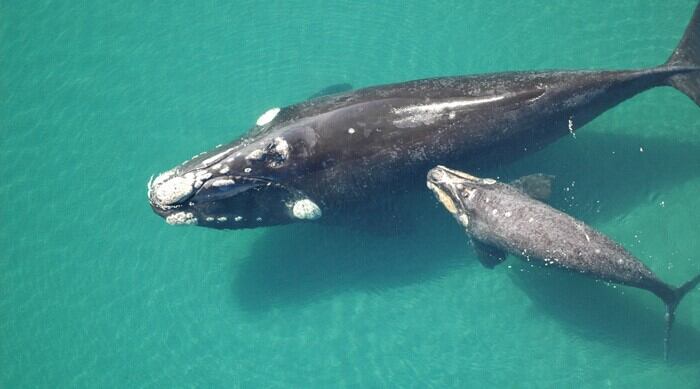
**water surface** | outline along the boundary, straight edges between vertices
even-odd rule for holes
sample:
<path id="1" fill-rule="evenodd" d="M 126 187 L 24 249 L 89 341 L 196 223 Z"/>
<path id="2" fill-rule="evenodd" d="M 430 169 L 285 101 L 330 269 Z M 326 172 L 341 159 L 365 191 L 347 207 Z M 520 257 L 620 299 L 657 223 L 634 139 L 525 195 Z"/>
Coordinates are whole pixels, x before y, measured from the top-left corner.
<path id="1" fill-rule="evenodd" d="M 700 384 L 700 291 L 689 295 L 679 308 L 670 362 L 662 359 L 663 304 L 648 293 L 555 273 L 530 270 L 514 258 L 490 272 L 480 266 L 460 229 L 424 189 L 404 204 L 409 222 L 385 233 L 369 229 L 297 225 L 247 231 L 223 231 L 169 227 L 148 208 L 145 185 L 149 176 L 243 133 L 265 109 L 300 101 L 331 84 L 350 83 L 358 87 L 426 77 L 509 70 L 646 67 L 664 62 L 677 43 L 696 3 L 692 1 L 545 2 L 435 1 L 409 2 L 231 2 L 209 1 L 187 4 L 156 4 L 99 0 L 90 2 L 3 2 L 0 6 L 0 306 L 0 387 L 534 387 L 697 388 Z M 495 172 L 507 178 L 539 171 L 558 176 L 554 204 L 593 225 L 627 247 L 665 280 L 678 285 L 700 271 L 698 224 L 700 213 L 700 112 L 688 98 L 670 88 L 657 88 L 614 108 L 577 133 L 514 165 L 501 167 Z"/>

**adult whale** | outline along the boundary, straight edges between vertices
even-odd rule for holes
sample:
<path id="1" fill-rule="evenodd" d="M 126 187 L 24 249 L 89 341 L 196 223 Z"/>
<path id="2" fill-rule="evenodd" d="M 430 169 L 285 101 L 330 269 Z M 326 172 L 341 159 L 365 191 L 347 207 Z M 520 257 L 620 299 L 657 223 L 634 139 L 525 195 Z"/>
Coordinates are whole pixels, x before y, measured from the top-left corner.
<path id="1" fill-rule="evenodd" d="M 671 326 L 674 320 L 676 308 L 685 295 L 700 282 L 700 274 L 677 289 L 662 281 L 646 266 L 621 246 L 582 222 L 535 199 L 530 193 L 541 194 L 540 185 L 523 185 L 519 188 L 489 179 L 481 179 L 462 172 L 438 166 L 428 171 L 427 186 L 470 236 L 479 260 L 488 268 L 492 268 L 506 259 L 507 254 L 512 254 L 534 263 L 580 273 L 595 278 L 647 290 L 659 297 L 666 304 L 666 334 L 664 340 L 664 356 L 667 357 Z"/>
<path id="2" fill-rule="evenodd" d="M 371 199 L 421 187 L 425 172 L 437 163 L 452 163 L 464 168 L 477 169 L 517 158 L 574 131 L 613 106 L 647 89 L 668 85 L 679 89 L 700 105 L 700 10 L 698 6 L 677 48 L 665 64 L 650 69 L 617 71 L 566 71 L 514 72 L 473 76 L 435 78 L 367 88 L 311 100 L 283 108 L 273 108 L 262 114 L 248 134 L 226 145 L 198 156 L 160 175 L 148 183 L 148 197 L 153 210 L 171 224 L 191 224 L 220 229 L 252 228 L 308 220 L 341 218 L 352 213 L 352 207 L 366 207 Z"/>

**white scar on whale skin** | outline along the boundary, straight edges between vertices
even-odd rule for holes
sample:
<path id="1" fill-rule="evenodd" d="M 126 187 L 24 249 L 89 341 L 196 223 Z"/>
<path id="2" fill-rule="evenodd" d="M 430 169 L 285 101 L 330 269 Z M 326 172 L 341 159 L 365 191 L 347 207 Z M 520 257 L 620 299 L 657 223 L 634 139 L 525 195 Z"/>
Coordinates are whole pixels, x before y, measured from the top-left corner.
<path id="1" fill-rule="evenodd" d="M 507 96 L 505 95 L 501 95 L 485 98 L 476 98 L 443 102 L 414 105 L 392 109 L 393 113 L 401 117 L 393 122 L 397 127 L 409 127 L 414 125 L 431 124 L 438 120 L 443 112 L 447 110 L 454 109 L 502 100 Z M 448 116 L 451 120 L 457 116 L 453 110 Z"/>
<path id="2" fill-rule="evenodd" d="M 256 122 L 256 125 L 261 126 L 267 124 L 273 120 L 277 115 L 280 111 L 281 109 L 276 107 L 268 110 L 259 117 Z"/>
<path id="3" fill-rule="evenodd" d="M 494 96 L 494 97 L 474 99 L 460 100 L 447 102 L 426 104 L 422 105 L 416 105 L 399 108 L 394 109 L 394 113 L 400 114 L 405 113 L 438 112 L 443 111 L 447 109 L 458 108 L 466 106 L 476 105 L 489 102 L 498 101 L 504 99 L 505 95 Z"/>

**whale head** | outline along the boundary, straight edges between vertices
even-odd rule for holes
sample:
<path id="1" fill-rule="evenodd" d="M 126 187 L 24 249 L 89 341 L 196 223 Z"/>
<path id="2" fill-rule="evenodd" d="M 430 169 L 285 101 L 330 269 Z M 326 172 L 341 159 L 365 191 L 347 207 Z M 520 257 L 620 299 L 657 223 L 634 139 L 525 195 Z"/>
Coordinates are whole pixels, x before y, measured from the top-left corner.
<path id="1" fill-rule="evenodd" d="M 478 213 L 481 206 L 480 204 L 483 199 L 500 184 L 495 180 L 488 178 L 479 178 L 463 172 L 438 165 L 429 171 L 427 175 L 427 187 L 433 192 L 437 199 L 455 218 L 465 229 L 469 230 L 471 226 L 470 222 Z"/>
<path id="2" fill-rule="evenodd" d="M 303 137 L 290 135 L 284 131 L 265 131 L 251 134 L 231 143 L 202 154 L 149 180 L 147 193 L 151 208 L 171 225 L 195 225 L 219 229 L 235 229 L 252 228 L 316 220 L 322 216 L 321 206 L 293 185 L 295 173 L 306 168 L 303 156 L 308 143 Z M 267 124 L 268 117 L 258 123 Z"/>

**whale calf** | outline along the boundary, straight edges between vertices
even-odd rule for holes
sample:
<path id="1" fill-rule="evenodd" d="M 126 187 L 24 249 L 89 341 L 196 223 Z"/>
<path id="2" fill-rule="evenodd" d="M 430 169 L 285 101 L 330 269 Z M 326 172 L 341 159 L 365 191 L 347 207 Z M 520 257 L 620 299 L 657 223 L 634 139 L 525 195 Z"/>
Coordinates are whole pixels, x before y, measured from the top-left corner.
<path id="1" fill-rule="evenodd" d="M 239 139 L 193 158 L 151 179 L 147 186 L 147 195 L 152 209 L 171 225 L 194 225 L 219 229 L 241 229 L 317 220 L 340 220 L 357 209 L 370 207 L 373 200 L 420 188 L 427 170 L 439 163 L 477 170 L 517 159 L 575 131 L 602 113 L 636 94 L 657 86 L 673 86 L 700 105 L 700 7 L 696 9 L 678 46 L 664 65 L 646 69 L 610 71 L 549 71 L 515 72 L 427 79 L 366 88 L 317 98 L 282 108 L 271 108 L 263 113 L 249 132 Z M 342 85 L 330 91 L 348 89 Z"/>
<path id="2" fill-rule="evenodd" d="M 661 281 L 649 268 L 618 244 L 580 221 L 530 196 L 529 191 L 538 194 L 542 190 L 532 190 L 523 184 L 520 189 L 488 178 L 481 179 L 460 171 L 438 166 L 428 171 L 427 186 L 470 236 L 480 262 L 490 269 L 506 259 L 508 253 L 530 262 L 580 273 L 593 278 L 647 290 L 659 297 L 666 306 L 666 332 L 664 343 L 664 355 L 667 359 L 670 332 L 675 316 L 675 309 L 684 296 L 700 282 L 700 274 L 678 288 Z"/>

